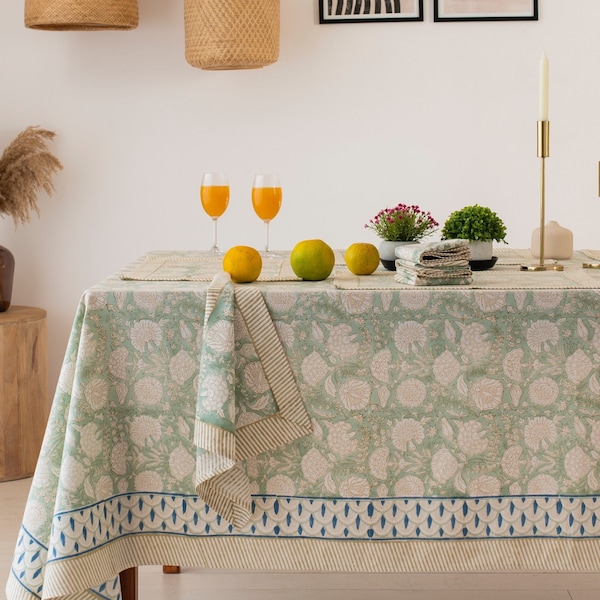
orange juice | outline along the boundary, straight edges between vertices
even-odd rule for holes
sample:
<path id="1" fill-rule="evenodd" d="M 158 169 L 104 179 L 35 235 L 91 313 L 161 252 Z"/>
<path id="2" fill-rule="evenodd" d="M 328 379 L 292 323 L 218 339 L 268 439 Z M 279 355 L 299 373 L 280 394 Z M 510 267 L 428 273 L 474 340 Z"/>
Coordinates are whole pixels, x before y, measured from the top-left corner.
<path id="1" fill-rule="evenodd" d="M 258 217 L 264 221 L 268 221 L 274 218 L 278 213 L 280 209 L 282 200 L 282 191 L 281 187 L 252 187 L 252 202 L 254 210 Z"/>
<path id="2" fill-rule="evenodd" d="M 224 213 L 228 205 L 230 189 L 228 185 L 221 185 L 219 186 L 201 186 L 200 191 L 201 202 L 204 210 L 211 218 L 218 218 Z"/>

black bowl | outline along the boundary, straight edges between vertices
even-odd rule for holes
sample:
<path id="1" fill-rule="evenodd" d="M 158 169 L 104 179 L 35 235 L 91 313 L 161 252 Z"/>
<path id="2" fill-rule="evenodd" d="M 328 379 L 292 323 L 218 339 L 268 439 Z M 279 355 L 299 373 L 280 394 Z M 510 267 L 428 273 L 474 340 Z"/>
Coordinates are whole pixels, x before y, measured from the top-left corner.
<path id="1" fill-rule="evenodd" d="M 468 261 L 472 271 L 480 271 L 490 269 L 495 265 L 498 259 L 498 256 L 494 256 L 488 260 L 474 260 Z"/>

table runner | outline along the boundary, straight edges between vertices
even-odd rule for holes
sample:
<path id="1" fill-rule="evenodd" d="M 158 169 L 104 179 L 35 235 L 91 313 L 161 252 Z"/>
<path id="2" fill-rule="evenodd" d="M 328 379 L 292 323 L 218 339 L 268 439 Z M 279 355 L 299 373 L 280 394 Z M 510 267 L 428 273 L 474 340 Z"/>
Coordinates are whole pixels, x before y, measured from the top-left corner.
<path id="1" fill-rule="evenodd" d="M 600 289 L 600 270 L 582 268 L 583 264 L 591 259 L 596 260 L 600 259 L 600 252 L 587 250 L 575 252 L 572 259 L 559 262 L 565 266 L 563 271 L 548 270 L 544 272 L 535 272 L 521 271 L 519 267 L 523 264 L 536 264 L 536 260 L 531 257 L 529 251 L 510 249 L 497 251 L 498 261 L 494 268 L 484 271 L 474 271 L 472 274 L 473 282 L 469 285 L 449 286 L 433 286 L 439 289 L 496 289 L 500 290 L 535 289 Z M 397 282 L 390 274 L 379 270 L 368 276 L 357 276 L 344 269 L 338 269 L 335 274 L 334 284 L 337 288 L 349 290 L 406 289 L 418 290 L 422 287 Z M 548 260 L 546 264 L 551 265 L 554 261 Z"/>
<path id="2" fill-rule="evenodd" d="M 222 272 L 222 265 L 223 257 L 204 252 L 162 251 L 153 251 L 143 256 L 135 264 L 128 267 L 120 273 L 120 277 L 125 280 L 152 281 L 210 281 L 217 275 Z M 263 259 L 261 273 L 257 281 L 263 282 L 288 281 L 302 281 L 292 270 L 289 260 L 290 252 L 284 252 L 271 258 Z M 335 250 L 335 264 L 343 266 L 344 260 L 341 251 Z"/>
<path id="3" fill-rule="evenodd" d="M 600 287 L 600 269 L 582 269 L 582 264 L 600 260 L 600 251 L 588 250 L 576 251 L 570 260 L 560 262 L 566 267 L 563 272 L 550 270 L 543 273 L 535 273 L 518 270 L 521 264 L 532 264 L 536 263 L 529 250 L 497 248 L 495 251 L 499 258 L 496 267 L 487 271 L 477 271 L 473 273 L 473 282 L 468 286 L 436 286 L 447 288 L 463 289 L 467 287 L 477 289 L 566 289 L 571 288 L 592 289 Z M 164 251 L 152 251 L 119 273 L 120 279 L 135 281 L 188 281 L 209 282 L 222 271 L 222 257 L 216 257 L 204 252 Z M 413 289 L 419 287 L 394 281 L 394 273 L 380 269 L 368 276 L 356 276 L 346 269 L 342 250 L 335 250 L 335 269 L 333 274 L 334 284 L 339 289 Z M 297 282 L 301 281 L 293 272 L 289 262 L 289 251 L 273 259 L 265 259 L 258 282 Z M 556 261 L 546 260 L 548 266 Z"/>

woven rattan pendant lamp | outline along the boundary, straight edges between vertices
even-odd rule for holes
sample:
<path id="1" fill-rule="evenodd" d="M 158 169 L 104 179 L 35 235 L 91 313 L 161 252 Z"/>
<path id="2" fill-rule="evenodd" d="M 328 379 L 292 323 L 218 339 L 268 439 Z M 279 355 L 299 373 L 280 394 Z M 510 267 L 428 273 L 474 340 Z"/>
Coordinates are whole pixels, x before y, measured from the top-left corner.
<path id="1" fill-rule="evenodd" d="M 34 29 L 63 31 L 68 30 L 124 30 L 135 29 L 138 25 L 139 17 L 137 0 L 25 0 L 25 26 Z"/>
<path id="2" fill-rule="evenodd" d="M 185 0 L 184 10 L 185 28 L 185 53 L 187 62 L 192 66 L 210 70 L 241 69 L 259 68 L 276 62 L 279 56 L 280 14 L 280 0 Z"/>

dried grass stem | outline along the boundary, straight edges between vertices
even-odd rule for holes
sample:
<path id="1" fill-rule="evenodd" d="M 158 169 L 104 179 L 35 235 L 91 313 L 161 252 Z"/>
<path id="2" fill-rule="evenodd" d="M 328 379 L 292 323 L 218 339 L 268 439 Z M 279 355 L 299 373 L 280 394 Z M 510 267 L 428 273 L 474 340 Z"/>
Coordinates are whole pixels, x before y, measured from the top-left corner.
<path id="1" fill-rule="evenodd" d="M 19 223 L 24 224 L 30 221 L 32 211 L 39 215 L 39 208 L 37 202 L 38 193 L 43 190 L 50 196 L 55 191 L 52 179 L 55 172 L 64 168 L 60 162 L 48 149 L 46 145 L 47 140 L 52 140 L 55 136 L 54 132 L 32 126 L 22 131 L 4 151 L 0 159 L 0 214 L 6 214 L 12 217 L 16 227 Z"/>

